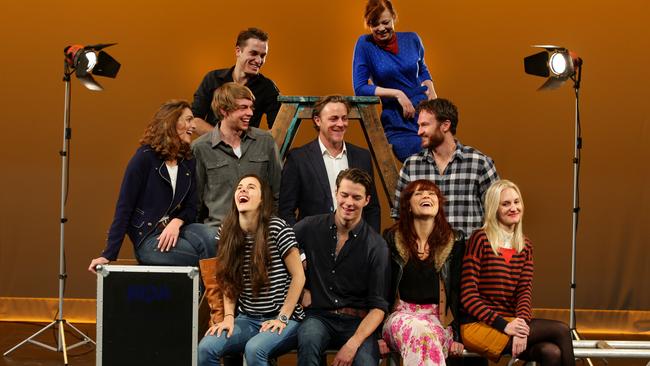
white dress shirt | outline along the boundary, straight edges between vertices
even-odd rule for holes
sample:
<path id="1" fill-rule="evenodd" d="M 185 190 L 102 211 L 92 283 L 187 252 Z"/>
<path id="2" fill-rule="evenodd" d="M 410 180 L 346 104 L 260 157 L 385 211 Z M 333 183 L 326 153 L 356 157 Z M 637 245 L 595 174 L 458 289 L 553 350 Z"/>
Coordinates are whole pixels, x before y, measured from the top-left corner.
<path id="1" fill-rule="evenodd" d="M 332 198 L 333 207 L 336 208 L 337 204 L 336 197 L 336 179 L 340 171 L 347 169 L 349 167 L 345 142 L 343 144 L 343 148 L 340 154 L 336 156 L 332 156 L 325 146 L 322 142 L 320 136 L 319 136 L 318 140 L 326 169 L 328 178 L 328 181 Z"/>

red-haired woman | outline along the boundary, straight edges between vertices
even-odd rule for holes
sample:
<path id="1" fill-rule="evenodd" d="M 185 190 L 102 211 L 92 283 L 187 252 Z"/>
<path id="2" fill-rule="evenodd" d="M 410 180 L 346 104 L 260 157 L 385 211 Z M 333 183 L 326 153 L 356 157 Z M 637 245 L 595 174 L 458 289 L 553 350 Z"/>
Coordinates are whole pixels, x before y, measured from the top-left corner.
<path id="1" fill-rule="evenodd" d="M 438 187 L 430 180 L 417 180 L 408 184 L 402 192 L 400 199 L 400 217 L 398 222 L 384 234 L 391 251 L 392 261 L 391 299 L 394 303 L 392 313 L 388 316 L 383 329 L 383 337 L 390 347 L 399 351 L 406 365 L 444 365 L 446 357 L 450 354 L 458 355 L 463 351 L 463 345 L 457 341 L 459 337 L 458 324 L 458 300 L 461 262 L 464 250 L 464 235 L 460 232 L 454 232 L 444 216 L 444 198 Z"/>
<path id="2" fill-rule="evenodd" d="M 192 157 L 190 146 L 191 136 L 195 128 L 189 103 L 181 100 L 170 100 L 162 105 L 146 128 L 139 147 L 128 164 L 122 183 L 113 221 L 108 234 L 107 244 L 101 256 L 92 260 L 88 269 L 94 272 L 97 265 L 116 260 L 125 235 L 128 235 L 134 245 L 134 251 L 139 264 L 197 266 L 199 259 L 213 257 L 216 250 L 214 237 L 204 225 L 193 223 L 197 215 L 197 202 L 195 176 L 195 161 Z"/>
<path id="3" fill-rule="evenodd" d="M 510 354 L 514 357 L 539 362 L 544 366 L 569 366 L 575 364 L 571 335 L 567 324 L 558 321 L 532 318 L 532 291 L 533 265 L 532 244 L 523 234 L 522 223 L 524 204 L 519 188 L 509 180 L 497 180 L 486 192 L 484 225 L 470 237 L 463 261 L 462 274 L 461 300 L 465 314 L 462 320 L 461 333 L 465 346 L 470 350 L 484 355 L 496 362 L 502 354 Z"/>
<path id="4" fill-rule="evenodd" d="M 412 32 L 395 32 L 395 25 L 397 15 L 390 0 L 368 0 L 363 17 L 371 33 L 360 37 L 356 43 L 353 59 L 353 87 L 357 96 L 381 96 L 382 106 L 381 121 L 387 138 L 400 162 L 421 150 L 421 140 L 418 134 L 417 118 L 415 108 L 421 101 L 437 98 L 432 79 L 424 60 L 424 47 L 418 35 Z"/>

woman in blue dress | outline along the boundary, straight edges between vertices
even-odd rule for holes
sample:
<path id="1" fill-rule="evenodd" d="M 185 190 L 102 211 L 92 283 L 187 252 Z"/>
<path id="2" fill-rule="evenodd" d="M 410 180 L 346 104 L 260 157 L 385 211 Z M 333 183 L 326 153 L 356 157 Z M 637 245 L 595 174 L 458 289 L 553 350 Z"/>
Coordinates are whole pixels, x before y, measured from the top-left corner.
<path id="1" fill-rule="evenodd" d="M 417 118 L 414 107 L 422 101 L 437 98 L 432 79 L 424 60 L 424 48 L 418 34 L 411 32 L 395 32 L 396 13 L 390 0 L 368 0 L 364 16 L 371 33 L 361 36 L 356 43 L 353 60 L 353 84 L 356 96 L 380 96 L 383 108 L 381 119 L 387 138 L 399 160 L 403 161 L 411 155 L 421 150 L 421 140 L 418 134 Z"/>

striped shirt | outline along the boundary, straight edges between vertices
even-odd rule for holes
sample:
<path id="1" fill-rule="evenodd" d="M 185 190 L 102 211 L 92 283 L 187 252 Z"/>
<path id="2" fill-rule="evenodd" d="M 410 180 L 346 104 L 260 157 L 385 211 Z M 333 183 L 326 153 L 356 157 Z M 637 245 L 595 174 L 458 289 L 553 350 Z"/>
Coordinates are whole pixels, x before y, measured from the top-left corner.
<path id="1" fill-rule="evenodd" d="M 503 256 L 495 254 L 486 235 L 483 230 L 478 230 L 470 237 L 463 261 L 461 281 L 461 303 L 465 311 L 469 316 L 485 323 L 503 332 L 508 322 L 502 317 L 517 317 L 529 322 L 532 316 L 532 290 L 533 264 L 532 245 L 526 237 L 524 249 L 519 253 L 514 253 L 509 262 Z"/>
<path id="2" fill-rule="evenodd" d="M 454 229 L 463 231 L 467 237 L 476 229 L 481 227 L 484 213 L 483 202 L 483 197 L 489 186 L 495 181 L 499 179 L 494 163 L 490 157 L 471 147 L 463 145 L 456 140 L 456 148 L 450 161 L 443 172 L 439 171 L 432 153 L 429 149 L 424 149 L 408 158 L 401 169 L 396 188 L 394 207 L 391 212 L 392 218 L 398 218 L 401 192 L 410 182 L 421 179 L 431 180 L 438 186 L 446 198 L 445 211 L 449 223 Z"/>
<path id="3" fill-rule="evenodd" d="M 290 249 L 298 247 L 293 229 L 283 220 L 276 217 L 272 217 L 269 224 L 269 237 L 267 242 L 270 254 L 270 261 L 267 265 L 268 284 L 260 289 L 257 295 L 253 294 L 252 284 L 250 272 L 253 243 L 253 236 L 246 236 L 245 240 L 244 255 L 242 270 L 243 286 L 237 302 L 237 311 L 256 316 L 262 315 L 277 314 L 283 305 L 287 295 L 291 280 L 291 276 L 285 264 L 283 259 L 288 253 Z M 303 308 L 297 304 L 292 316 L 296 321 L 304 318 Z M 220 228 L 216 236 L 219 242 L 221 233 Z"/>

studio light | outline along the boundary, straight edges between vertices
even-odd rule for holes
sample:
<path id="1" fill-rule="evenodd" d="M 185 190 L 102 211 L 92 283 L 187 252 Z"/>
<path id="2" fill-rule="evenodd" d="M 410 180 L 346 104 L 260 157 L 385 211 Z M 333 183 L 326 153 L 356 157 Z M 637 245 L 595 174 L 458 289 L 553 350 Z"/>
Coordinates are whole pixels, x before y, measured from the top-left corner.
<path id="1" fill-rule="evenodd" d="M 98 91 L 103 90 L 102 86 L 94 79 L 92 75 L 115 78 L 121 66 L 117 61 L 102 49 L 117 44 L 111 43 L 109 44 L 100 44 L 87 46 L 77 45 L 68 46 L 64 50 L 66 62 L 71 69 L 75 70 L 75 75 L 88 89 Z"/>
<path id="2" fill-rule="evenodd" d="M 537 45 L 532 47 L 544 48 L 546 50 L 524 58 L 525 73 L 548 78 L 544 84 L 537 89 L 539 90 L 547 90 L 559 88 L 565 81 L 575 75 L 576 71 L 583 61 L 574 53 L 565 48 L 551 45 Z"/>
<path id="3" fill-rule="evenodd" d="M 579 200 L 579 187 L 581 156 L 583 141 L 581 131 L 579 94 L 583 61 L 575 53 L 565 48 L 551 45 L 538 45 L 533 47 L 541 48 L 545 50 L 524 58 L 525 73 L 548 78 L 544 84 L 536 90 L 546 90 L 559 88 L 567 79 L 572 79 L 575 98 L 574 143 L 573 168 L 573 197 L 572 220 L 571 253 L 571 272 L 569 318 L 569 325 L 573 339 L 580 340 L 580 336 L 576 327 L 576 314 L 575 310 L 576 290 L 577 232 L 580 209 Z M 586 358 L 588 365 L 593 366 L 592 360 Z"/>
<path id="4" fill-rule="evenodd" d="M 66 216 L 66 206 L 68 194 L 69 172 L 69 148 L 72 132 L 70 127 L 71 77 L 74 73 L 84 86 L 91 90 L 99 91 L 104 89 L 94 80 L 93 75 L 115 78 L 120 68 L 120 63 L 105 52 L 100 50 L 116 43 L 85 46 L 77 45 L 66 46 L 64 50 L 64 69 L 63 80 L 65 84 L 62 150 L 58 152 L 61 159 L 61 173 L 60 216 L 59 220 L 60 230 L 59 240 L 58 309 L 55 319 L 44 327 L 7 351 L 2 355 L 6 356 L 22 346 L 30 343 L 49 350 L 63 353 L 64 365 L 68 365 L 68 350 L 87 344 L 96 345 L 92 339 L 65 319 L 63 306 L 64 302 L 64 292 L 68 275 L 65 263 L 65 225 L 68 220 Z M 52 346 L 36 340 L 39 335 L 50 328 L 56 331 L 56 345 Z M 71 344 L 66 343 L 66 327 L 77 337 L 78 342 Z"/>

